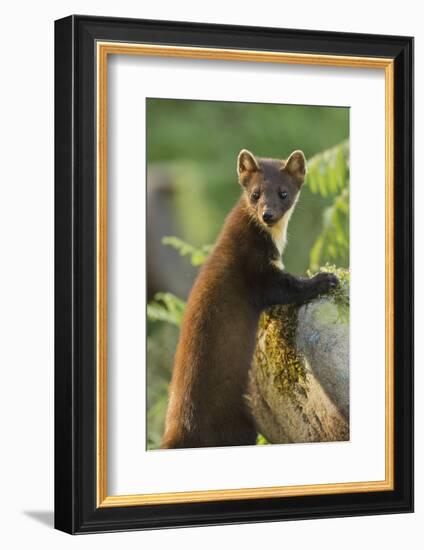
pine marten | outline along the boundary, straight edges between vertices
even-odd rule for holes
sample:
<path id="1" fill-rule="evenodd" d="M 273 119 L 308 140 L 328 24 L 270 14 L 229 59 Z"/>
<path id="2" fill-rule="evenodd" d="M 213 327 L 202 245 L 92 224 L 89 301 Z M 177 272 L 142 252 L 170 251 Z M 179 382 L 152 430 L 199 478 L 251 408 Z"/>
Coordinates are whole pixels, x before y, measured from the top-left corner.
<path id="1" fill-rule="evenodd" d="M 243 148 L 238 156 L 237 165 L 238 180 L 242 188 L 242 196 L 227 218 L 221 233 L 212 252 L 200 271 L 189 296 L 175 356 L 165 428 L 161 448 L 179 448 L 251 445 L 256 443 L 257 431 L 245 396 L 247 389 L 248 373 L 252 360 L 259 317 L 264 309 L 277 304 L 302 304 L 338 285 L 338 280 L 333 274 L 320 273 L 309 279 L 298 278 L 285 272 L 282 262 L 282 253 L 286 244 L 288 223 L 295 207 L 306 172 L 306 161 L 302 151 L 294 151 L 286 161 L 257 157 Z"/>

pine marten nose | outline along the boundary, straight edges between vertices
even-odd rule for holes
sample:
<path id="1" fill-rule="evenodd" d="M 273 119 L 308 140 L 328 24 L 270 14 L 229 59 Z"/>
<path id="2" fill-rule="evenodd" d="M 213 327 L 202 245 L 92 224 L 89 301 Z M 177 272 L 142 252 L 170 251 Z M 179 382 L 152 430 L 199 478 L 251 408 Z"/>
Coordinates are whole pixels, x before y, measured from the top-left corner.
<path id="1" fill-rule="evenodd" d="M 273 213 L 269 210 L 265 210 L 262 215 L 263 219 L 263 220 L 265 223 L 269 223 L 269 222 L 273 221 L 274 215 L 273 217 Z"/>

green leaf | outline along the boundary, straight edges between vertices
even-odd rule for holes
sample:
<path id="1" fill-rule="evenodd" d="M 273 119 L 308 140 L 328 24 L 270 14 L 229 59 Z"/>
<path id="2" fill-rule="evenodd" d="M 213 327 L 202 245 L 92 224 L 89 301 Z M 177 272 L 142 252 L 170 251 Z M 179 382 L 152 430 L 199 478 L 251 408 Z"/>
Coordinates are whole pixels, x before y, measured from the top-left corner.
<path id="1" fill-rule="evenodd" d="M 309 159 L 308 164 L 308 172 L 307 181 L 312 193 L 319 194 L 324 197 L 335 194 L 349 186 L 349 166 L 348 162 L 349 152 L 349 145 L 348 141 L 344 141 L 332 148 L 322 152 Z"/>
<path id="2" fill-rule="evenodd" d="M 332 205 L 325 209 L 323 215 L 323 230 L 318 236 L 310 252 L 310 269 L 315 270 L 321 265 L 326 262 L 336 262 L 348 256 L 349 248 L 349 189 L 345 188 L 341 193 L 334 198 Z"/>
<path id="3" fill-rule="evenodd" d="M 203 264 L 206 260 L 212 248 L 212 245 L 204 245 L 199 248 L 197 248 L 190 244 L 177 237 L 173 236 L 166 236 L 162 238 L 162 243 L 171 247 L 179 251 L 181 256 L 190 256 L 190 260 L 193 266 L 199 266 Z"/>
<path id="4" fill-rule="evenodd" d="M 259 445 L 267 445 L 269 444 L 265 437 L 261 434 L 259 432 L 257 436 L 257 440 L 256 444 Z"/>
<path id="5" fill-rule="evenodd" d="M 171 293 L 157 293 L 152 301 L 147 306 L 147 316 L 150 321 L 161 321 L 170 323 L 180 328 L 186 304 L 185 302 Z"/>
<path id="6" fill-rule="evenodd" d="M 323 197 L 332 197 L 332 204 L 323 211 L 323 225 L 322 232 L 318 235 L 310 252 L 310 269 L 316 269 L 324 263 L 330 261 L 334 262 L 345 259 L 349 250 L 349 141 L 344 141 L 336 146 L 316 155 L 309 160 L 308 181 L 312 193 L 319 194 Z"/>

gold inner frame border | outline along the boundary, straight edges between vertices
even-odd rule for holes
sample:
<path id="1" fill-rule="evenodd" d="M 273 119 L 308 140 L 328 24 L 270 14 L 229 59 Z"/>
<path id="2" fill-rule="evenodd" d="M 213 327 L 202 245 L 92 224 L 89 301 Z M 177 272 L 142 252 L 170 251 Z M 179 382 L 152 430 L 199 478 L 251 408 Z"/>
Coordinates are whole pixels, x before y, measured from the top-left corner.
<path id="1" fill-rule="evenodd" d="M 97 102 L 97 175 L 96 180 L 97 196 L 96 215 L 97 248 L 96 261 L 97 283 L 96 309 L 97 315 L 96 355 L 97 407 L 96 435 L 97 507 L 140 506 L 144 505 L 203 502 L 248 499 L 385 491 L 394 490 L 394 203 L 394 60 L 390 58 L 380 58 L 245 50 L 157 45 L 150 44 L 96 41 L 97 80 L 96 98 Z M 385 275 L 385 354 L 386 358 L 385 373 L 385 480 L 372 481 L 231 489 L 121 495 L 108 496 L 107 491 L 107 184 L 107 64 L 109 55 L 129 55 L 257 62 L 359 68 L 383 69 L 385 73 Z"/>

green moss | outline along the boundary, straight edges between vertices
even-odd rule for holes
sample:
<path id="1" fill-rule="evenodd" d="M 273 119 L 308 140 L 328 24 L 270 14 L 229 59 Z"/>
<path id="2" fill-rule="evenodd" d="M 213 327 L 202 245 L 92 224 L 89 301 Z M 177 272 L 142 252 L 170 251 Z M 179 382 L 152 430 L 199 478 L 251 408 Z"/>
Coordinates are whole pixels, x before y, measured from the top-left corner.
<path id="1" fill-rule="evenodd" d="M 286 306 L 276 306 L 266 311 L 261 317 L 259 331 L 259 338 L 263 338 L 262 345 L 256 348 L 256 360 L 267 377 L 272 377 L 274 386 L 282 393 L 291 393 L 294 389 L 296 384 L 305 380 L 306 375 L 303 358 L 297 352 L 295 348 L 295 340 L 298 311 L 298 306 L 288 305 Z"/>

